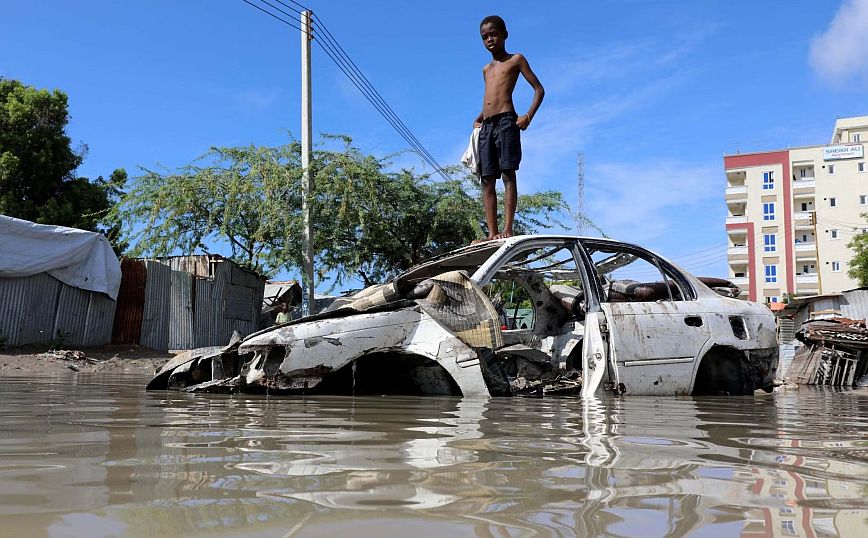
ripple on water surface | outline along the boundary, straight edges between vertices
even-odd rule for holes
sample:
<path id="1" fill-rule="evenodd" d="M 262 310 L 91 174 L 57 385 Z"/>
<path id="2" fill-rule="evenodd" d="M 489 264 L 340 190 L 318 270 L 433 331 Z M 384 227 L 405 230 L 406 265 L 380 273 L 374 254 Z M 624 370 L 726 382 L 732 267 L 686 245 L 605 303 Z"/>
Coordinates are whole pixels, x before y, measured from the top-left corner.
<path id="1" fill-rule="evenodd" d="M 81 376 L 35 382 L 22 378 L 3 378 L 0 399 L 4 417 L 0 429 L 0 512 L 6 533 L 55 536 L 168 535 L 328 536 L 350 532 L 354 535 L 475 536 L 593 535 L 652 536 L 695 534 L 705 536 L 868 536 L 868 391 L 799 390 L 746 398 L 626 398 L 609 400 L 368 397 L 264 398 L 143 392 L 144 378 Z"/>

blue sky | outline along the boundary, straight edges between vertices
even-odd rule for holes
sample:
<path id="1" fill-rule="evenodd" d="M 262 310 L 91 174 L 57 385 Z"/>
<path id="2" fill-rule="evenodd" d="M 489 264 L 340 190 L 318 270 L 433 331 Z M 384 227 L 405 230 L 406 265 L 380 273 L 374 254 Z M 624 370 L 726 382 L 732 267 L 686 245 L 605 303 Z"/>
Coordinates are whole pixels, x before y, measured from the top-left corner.
<path id="1" fill-rule="evenodd" d="M 722 154 L 827 143 L 836 117 L 868 114 L 868 0 L 799 0 L 759 2 L 746 0 L 610 0 L 603 2 L 442 1 L 438 2 L 310 0 L 302 3 L 312 8 L 403 120 L 441 164 L 458 163 L 482 98 L 481 66 L 491 59 L 478 37 L 479 19 L 494 12 L 504 17 L 510 33 L 507 49 L 524 53 L 547 90 L 545 102 L 523 138 L 524 156 L 519 176 L 520 192 L 560 189 L 573 205 L 576 200 L 576 153 L 584 153 L 587 214 L 611 236 L 653 248 L 698 274 L 726 275 Z M 216 145 L 280 144 L 299 129 L 299 34 L 238 0 L 152 0 L 148 2 L 5 0 L 0 27 L 0 75 L 42 88 L 60 88 L 69 95 L 72 139 L 90 146 L 79 174 L 95 178 L 122 166 L 135 175 L 138 166 L 181 166 Z M 313 47 L 314 132 L 349 133 L 362 150 L 382 156 L 408 147 L 321 51 Z M 514 101 L 520 114 L 530 105 L 530 88 L 520 80 Z M 398 164 L 428 171 L 418 159 L 405 154 Z"/>

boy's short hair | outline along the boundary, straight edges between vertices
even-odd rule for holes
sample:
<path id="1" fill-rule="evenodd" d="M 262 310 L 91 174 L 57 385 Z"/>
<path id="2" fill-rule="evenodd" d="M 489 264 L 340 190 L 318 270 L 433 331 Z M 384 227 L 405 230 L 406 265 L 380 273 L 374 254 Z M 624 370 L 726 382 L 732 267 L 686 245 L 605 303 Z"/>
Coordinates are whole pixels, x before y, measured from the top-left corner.
<path id="1" fill-rule="evenodd" d="M 504 33 L 507 33 L 506 25 L 504 20 L 500 16 L 494 15 L 490 15 L 481 20 L 480 28 L 485 25 L 489 23 L 493 24 L 496 29 Z"/>

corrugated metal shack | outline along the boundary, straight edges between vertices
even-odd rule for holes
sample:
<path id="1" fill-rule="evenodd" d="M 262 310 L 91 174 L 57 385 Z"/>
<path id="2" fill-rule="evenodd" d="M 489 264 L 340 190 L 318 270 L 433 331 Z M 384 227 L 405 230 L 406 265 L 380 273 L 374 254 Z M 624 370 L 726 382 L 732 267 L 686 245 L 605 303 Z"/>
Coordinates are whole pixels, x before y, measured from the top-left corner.
<path id="1" fill-rule="evenodd" d="M 67 285 L 44 272 L 33 276 L 13 278 L 0 278 L 0 344 L 10 347 L 32 344 L 46 344 L 54 342 L 58 345 L 73 346 L 94 346 L 106 344 L 111 340 L 115 301 L 103 293 L 86 290 Z"/>
<path id="2" fill-rule="evenodd" d="M 782 370 L 786 369 L 786 379 L 797 384 L 817 384 L 839 386 L 853 385 L 868 369 L 868 332 L 865 328 L 865 321 L 868 316 L 868 288 L 859 288 L 840 293 L 796 298 L 790 301 L 784 310 L 777 312 L 782 353 L 786 347 L 792 359 L 791 364 L 782 364 Z"/>
<path id="3" fill-rule="evenodd" d="M 154 260 L 122 260 L 122 278 L 112 339 L 113 343 L 133 343 L 159 350 L 182 350 L 208 346 L 226 345 L 234 330 L 246 335 L 257 330 L 265 282 L 263 277 L 218 255 L 200 255 L 162 258 Z"/>
<path id="4" fill-rule="evenodd" d="M 0 346 L 14 347 L 30 344 L 52 344 L 56 346 L 94 346 L 108 343 L 111 338 L 116 296 L 121 275 L 119 262 L 108 240 L 99 233 L 61 226 L 40 224 L 0 214 Z"/>

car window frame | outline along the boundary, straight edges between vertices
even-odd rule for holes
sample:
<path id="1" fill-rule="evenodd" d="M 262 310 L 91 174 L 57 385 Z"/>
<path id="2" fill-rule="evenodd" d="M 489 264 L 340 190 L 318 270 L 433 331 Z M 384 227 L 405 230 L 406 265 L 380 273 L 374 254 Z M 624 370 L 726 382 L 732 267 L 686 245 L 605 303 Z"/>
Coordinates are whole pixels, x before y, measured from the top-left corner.
<path id="1" fill-rule="evenodd" d="M 649 250 L 634 244 L 595 238 L 579 238 L 577 244 L 587 259 L 591 271 L 597 276 L 596 267 L 588 250 L 594 247 L 622 250 L 630 254 L 636 255 L 660 269 L 661 277 L 671 277 L 680 290 L 682 298 L 680 301 L 673 298 L 669 289 L 670 302 L 688 302 L 698 300 L 698 295 L 693 285 L 678 268 L 664 258 Z M 597 294 L 596 301 L 601 302 L 603 294 L 596 277 L 594 289 Z"/>
<path id="2" fill-rule="evenodd" d="M 491 282 L 498 270 L 518 253 L 528 250 L 558 246 L 570 251 L 579 273 L 582 284 L 586 311 L 596 312 L 601 310 L 596 279 L 589 278 L 589 271 L 593 266 L 588 264 L 590 259 L 587 255 L 579 246 L 580 237 L 550 237 L 548 238 L 530 238 L 526 240 L 504 245 L 492 256 L 497 260 L 483 266 L 473 276 L 473 280 L 481 287 Z M 588 293 L 588 289 L 594 289 L 592 293 Z"/>

